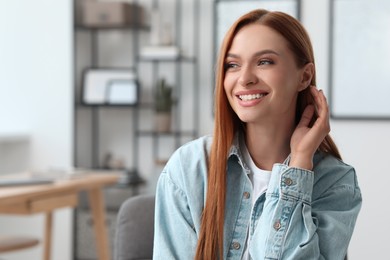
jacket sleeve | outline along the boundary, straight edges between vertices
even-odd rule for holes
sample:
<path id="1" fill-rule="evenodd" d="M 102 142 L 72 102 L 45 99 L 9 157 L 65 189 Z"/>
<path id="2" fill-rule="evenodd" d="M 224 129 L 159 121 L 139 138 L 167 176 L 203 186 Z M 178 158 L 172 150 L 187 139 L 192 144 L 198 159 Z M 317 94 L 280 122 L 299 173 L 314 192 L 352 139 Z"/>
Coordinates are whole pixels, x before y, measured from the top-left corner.
<path id="1" fill-rule="evenodd" d="M 253 259 L 320 259 L 341 260 L 345 257 L 350 239 L 352 235 L 356 220 L 361 207 L 361 193 L 356 181 L 356 176 L 352 167 L 342 168 L 344 172 L 333 172 L 328 174 L 338 174 L 335 183 L 324 182 L 326 187 L 318 187 L 319 190 L 324 189 L 318 197 L 313 195 L 314 179 L 315 172 L 287 166 L 282 164 L 276 164 L 273 169 L 262 214 L 252 239 L 250 251 Z"/>
<path id="2" fill-rule="evenodd" d="M 156 195 L 154 237 L 153 259 L 158 260 L 189 259 L 193 259 L 197 241 L 197 236 L 195 230 L 186 196 L 182 189 L 173 181 L 168 173 L 168 168 L 166 167 L 161 174 L 157 186 Z"/>

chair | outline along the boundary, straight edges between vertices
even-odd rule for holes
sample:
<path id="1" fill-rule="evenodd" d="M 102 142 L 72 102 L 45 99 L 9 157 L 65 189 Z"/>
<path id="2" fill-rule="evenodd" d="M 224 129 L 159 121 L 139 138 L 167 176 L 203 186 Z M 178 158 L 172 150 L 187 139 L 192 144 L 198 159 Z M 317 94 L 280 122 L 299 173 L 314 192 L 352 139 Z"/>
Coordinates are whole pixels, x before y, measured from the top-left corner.
<path id="1" fill-rule="evenodd" d="M 154 219 L 154 215 L 155 195 L 137 195 L 126 200 L 121 206 L 118 213 L 114 247 L 114 260 L 151 260 L 153 256 Z"/>
<path id="2" fill-rule="evenodd" d="M 25 249 L 33 247 L 39 244 L 39 240 L 35 238 L 26 237 L 6 236 L 0 236 L 0 253 L 6 253 Z"/>

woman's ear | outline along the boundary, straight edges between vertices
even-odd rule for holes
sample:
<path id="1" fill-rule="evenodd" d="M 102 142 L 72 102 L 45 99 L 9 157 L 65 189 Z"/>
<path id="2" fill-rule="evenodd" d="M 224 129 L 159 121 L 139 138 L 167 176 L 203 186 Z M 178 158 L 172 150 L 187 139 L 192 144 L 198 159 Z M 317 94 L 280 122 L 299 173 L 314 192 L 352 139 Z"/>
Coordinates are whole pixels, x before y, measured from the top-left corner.
<path id="1" fill-rule="evenodd" d="M 307 88 L 310 84 L 314 74 L 315 69 L 314 64 L 310 62 L 303 67 L 302 70 L 301 78 L 299 83 L 299 87 L 298 91 L 301 91 Z"/>

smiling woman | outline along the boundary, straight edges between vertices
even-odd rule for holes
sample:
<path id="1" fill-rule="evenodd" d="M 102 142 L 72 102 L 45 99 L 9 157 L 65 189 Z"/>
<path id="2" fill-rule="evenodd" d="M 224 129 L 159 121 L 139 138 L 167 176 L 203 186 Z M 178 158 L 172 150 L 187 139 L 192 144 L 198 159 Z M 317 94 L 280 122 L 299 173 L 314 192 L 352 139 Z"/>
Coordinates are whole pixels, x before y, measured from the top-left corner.
<path id="1" fill-rule="evenodd" d="M 343 162 L 337 148 L 329 134 L 330 129 L 328 104 L 323 92 L 317 89 L 313 51 L 309 37 L 302 25 L 294 18 L 282 12 L 271 12 L 264 10 L 255 10 L 240 17 L 231 27 L 223 40 L 217 65 L 214 133 L 212 137 L 202 137 L 183 146 L 174 153 L 161 174 L 157 187 L 155 224 L 154 259 L 340 259 L 344 259 L 361 205 L 361 195 L 354 168 Z"/>

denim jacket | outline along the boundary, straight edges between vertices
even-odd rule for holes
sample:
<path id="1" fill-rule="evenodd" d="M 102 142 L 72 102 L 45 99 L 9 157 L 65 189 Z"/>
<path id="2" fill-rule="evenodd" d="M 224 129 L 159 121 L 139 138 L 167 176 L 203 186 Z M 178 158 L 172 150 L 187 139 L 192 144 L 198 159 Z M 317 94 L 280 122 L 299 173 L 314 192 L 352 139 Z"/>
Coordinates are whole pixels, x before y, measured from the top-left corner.
<path id="1" fill-rule="evenodd" d="M 361 195 L 354 169 L 348 165 L 330 155 L 320 152 L 315 153 L 313 171 L 288 166 L 288 160 L 282 164 L 277 163 L 273 167 L 267 191 L 257 199 L 252 209 L 252 185 L 248 176 L 249 170 L 242 158 L 238 143 L 239 138 L 236 137 L 227 161 L 227 188 L 224 227 L 224 246 L 223 259 L 241 259 L 244 249 L 248 233 L 252 233 L 248 251 L 254 260 L 267 259 L 318 259 L 341 260 L 345 257 L 362 201 Z M 174 259 L 185 260 L 194 259 L 201 222 L 202 211 L 205 205 L 207 185 L 207 159 L 210 151 L 211 137 L 202 137 L 181 147 L 173 154 L 159 177 L 156 193 L 154 250 L 153 260 L 167 260 Z"/>

